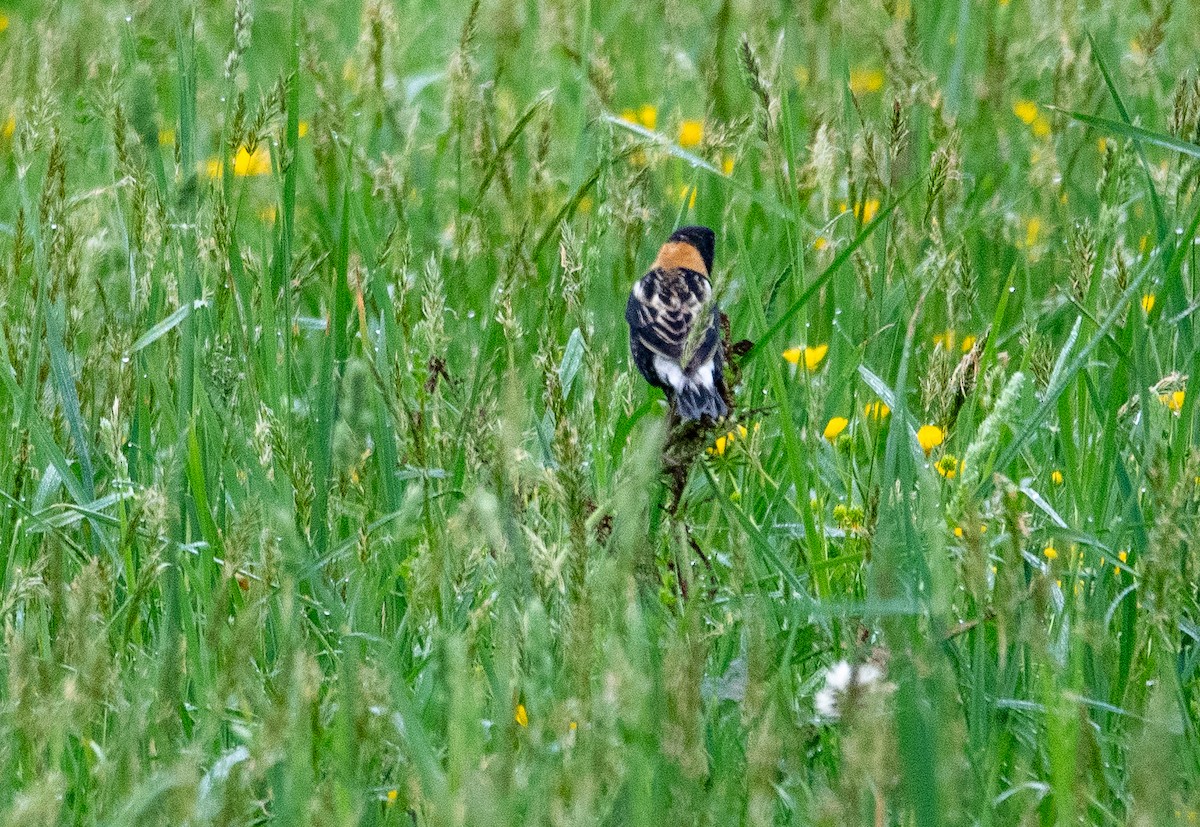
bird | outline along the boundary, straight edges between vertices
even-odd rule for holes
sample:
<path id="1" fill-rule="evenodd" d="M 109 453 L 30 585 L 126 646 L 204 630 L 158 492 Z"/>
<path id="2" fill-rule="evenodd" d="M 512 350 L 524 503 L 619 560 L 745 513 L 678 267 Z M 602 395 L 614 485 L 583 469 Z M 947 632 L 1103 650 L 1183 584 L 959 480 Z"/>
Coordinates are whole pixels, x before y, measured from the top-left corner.
<path id="1" fill-rule="evenodd" d="M 673 410 L 682 419 L 715 422 L 729 413 L 724 376 L 724 355 L 719 330 L 720 310 L 711 300 L 712 290 L 709 278 L 713 263 L 715 235 L 712 229 L 702 226 L 685 226 L 674 231 L 660 249 L 648 272 L 633 286 L 626 306 L 626 319 L 629 325 L 631 354 L 635 365 L 648 383 L 663 390 Z"/>

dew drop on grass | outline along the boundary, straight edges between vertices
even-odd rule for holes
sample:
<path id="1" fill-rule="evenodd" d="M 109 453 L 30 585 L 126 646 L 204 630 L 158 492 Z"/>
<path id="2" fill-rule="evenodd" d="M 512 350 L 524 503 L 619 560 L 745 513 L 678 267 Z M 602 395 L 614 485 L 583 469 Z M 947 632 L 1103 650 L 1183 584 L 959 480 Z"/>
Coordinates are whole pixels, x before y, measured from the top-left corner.
<path id="1" fill-rule="evenodd" d="M 1010 293 L 1014 293 L 1017 291 L 1016 290 L 1015 286 L 1011 286 L 1008 288 Z"/>
<path id="2" fill-rule="evenodd" d="M 476 314 L 474 310 L 469 310 L 467 313 L 467 317 L 469 320 L 473 320 L 475 318 Z"/>

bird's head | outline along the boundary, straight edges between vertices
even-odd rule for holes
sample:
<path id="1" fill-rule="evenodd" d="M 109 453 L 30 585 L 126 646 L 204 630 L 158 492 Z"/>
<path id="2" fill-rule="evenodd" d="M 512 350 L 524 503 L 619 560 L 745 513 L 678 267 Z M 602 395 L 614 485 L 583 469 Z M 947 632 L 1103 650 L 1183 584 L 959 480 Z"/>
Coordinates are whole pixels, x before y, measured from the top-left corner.
<path id="1" fill-rule="evenodd" d="M 699 254 L 704 263 L 706 276 L 711 273 L 713 264 L 715 241 L 715 235 L 713 230 L 704 226 L 686 226 L 678 229 L 670 236 L 669 242 L 685 243 L 694 248 Z"/>

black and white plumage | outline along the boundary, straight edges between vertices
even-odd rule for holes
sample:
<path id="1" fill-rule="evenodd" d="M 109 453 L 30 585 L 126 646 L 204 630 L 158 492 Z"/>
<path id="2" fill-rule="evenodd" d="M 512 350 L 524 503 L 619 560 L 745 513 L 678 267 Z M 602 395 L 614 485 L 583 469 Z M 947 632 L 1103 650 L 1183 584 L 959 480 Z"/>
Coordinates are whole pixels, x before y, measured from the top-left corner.
<path id="1" fill-rule="evenodd" d="M 715 236 L 710 228 L 690 225 L 676 230 L 662 247 L 652 267 L 633 287 L 626 307 L 626 319 L 630 327 L 631 352 L 635 365 L 650 384 L 662 389 L 683 420 L 716 420 L 728 414 L 723 370 L 724 358 L 719 331 L 719 308 L 709 303 L 712 291 L 709 277 L 713 260 Z"/>

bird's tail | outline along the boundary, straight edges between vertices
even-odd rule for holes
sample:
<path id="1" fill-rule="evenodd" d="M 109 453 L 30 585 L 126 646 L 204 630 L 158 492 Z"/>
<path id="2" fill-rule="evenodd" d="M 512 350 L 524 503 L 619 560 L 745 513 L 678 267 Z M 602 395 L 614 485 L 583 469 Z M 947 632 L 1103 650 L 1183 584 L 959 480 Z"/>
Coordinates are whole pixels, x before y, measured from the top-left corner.
<path id="1" fill-rule="evenodd" d="M 691 377 L 686 377 L 677 393 L 677 406 L 680 416 L 686 420 L 697 420 L 707 417 L 714 421 L 728 414 L 728 408 L 717 386 L 718 383 L 702 383 Z"/>

